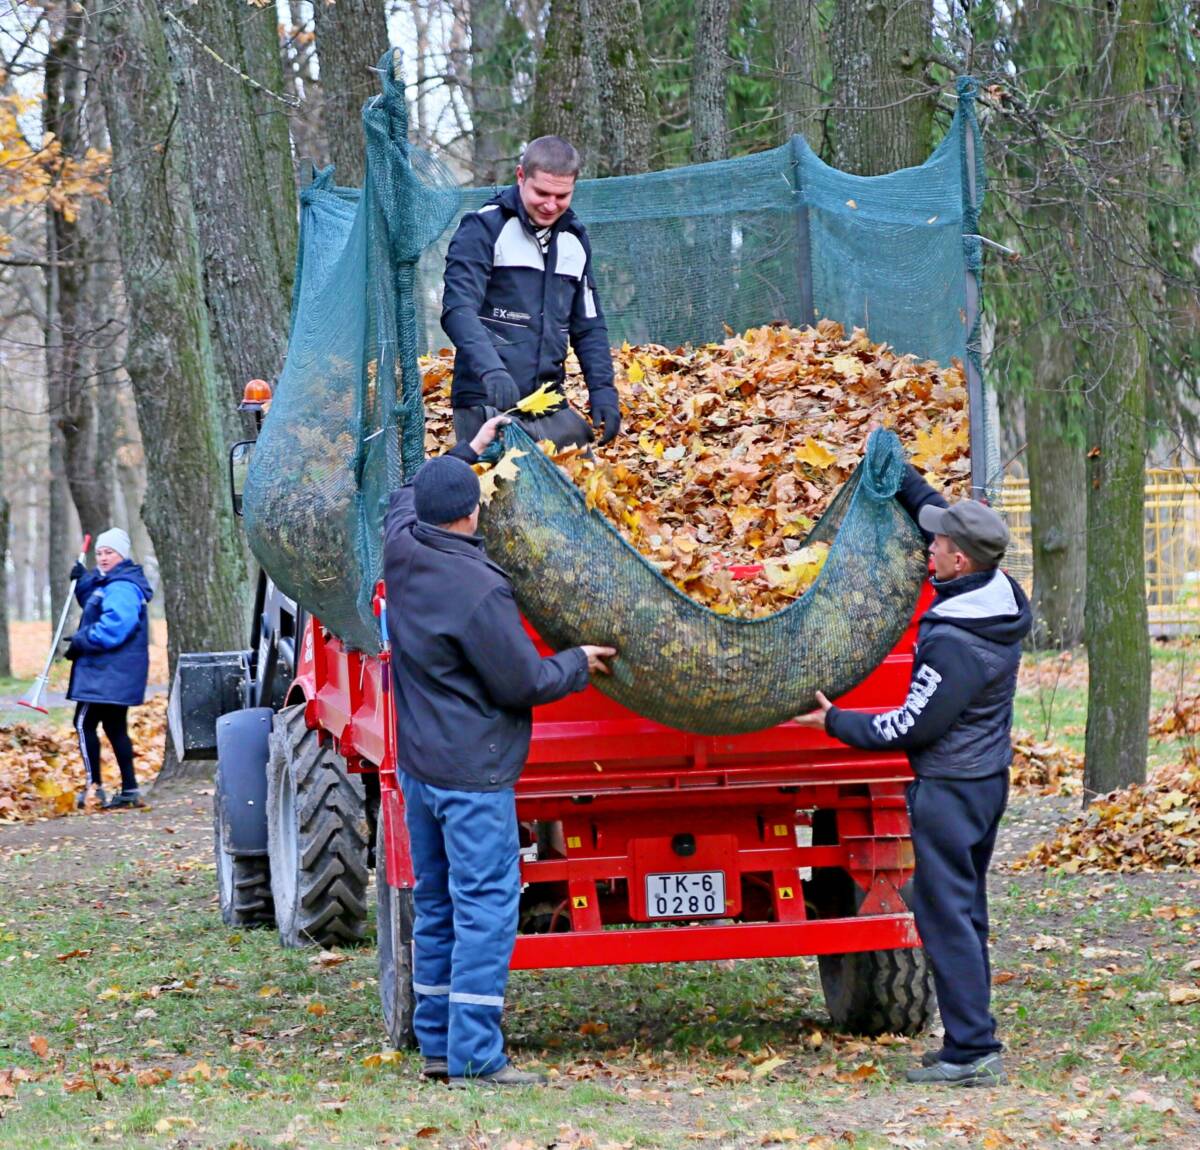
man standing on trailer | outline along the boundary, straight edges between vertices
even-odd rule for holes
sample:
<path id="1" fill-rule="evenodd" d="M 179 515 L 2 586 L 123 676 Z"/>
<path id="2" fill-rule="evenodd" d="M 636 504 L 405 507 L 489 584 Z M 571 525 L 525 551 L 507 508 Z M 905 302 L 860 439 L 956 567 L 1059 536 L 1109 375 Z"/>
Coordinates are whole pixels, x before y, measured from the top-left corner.
<path id="1" fill-rule="evenodd" d="M 605 444 L 619 432 L 620 418 L 607 326 L 597 297 L 588 234 L 570 207 L 581 162 L 575 147 L 558 136 L 543 136 L 529 143 L 516 170 L 516 181 L 476 211 L 464 215 L 447 251 L 441 325 L 456 347 L 452 391 L 454 426 L 458 441 L 470 440 L 489 415 L 512 410 L 520 399 L 548 383 L 561 390 L 569 342 L 580 362 L 588 388 L 591 423 Z M 563 445 L 590 440 L 588 424 L 565 408 L 539 422 L 539 434 Z"/>
<path id="2" fill-rule="evenodd" d="M 604 659 L 615 654 L 613 647 L 580 646 L 543 659 L 524 630 L 507 575 L 488 559 L 477 530 L 481 486 L 471 465 L 492 442 L 505 416 L 485 421 L 471 440 L 424 464 L 411 483 L 393 494 L 385 522 L 384 565 L 397 723 L 397 764 L 415 876 L 413 946 L 414 1029 L 424 1058 L 423 1078 L 450 1080 L 450 1084 L 529 1085 L 545 1082 L 543 1075 L 520 1071 L 507 1062 L 500 1025 L 510 958 L 516 935 L 520 887 L 519 848 L 514 789 L 529 750 L 532 706 L 553 702 L 587 686 L 589 673 L 608 673 Z"/>
<path id="3" fill-rule="evenodd" d="M 924 1054 L 921 1066 L 906 1073 L 909 1082 L 972 1086 L 996 1085 L 1006 1081 L 990 1000 L 991 977 L 988 947 L 987 872 L 1008 793 L 1013 706 L 1022 641 L 1031 628 L 1031 609 L 1021 587 L 998 567 L 1010 539 L 1003 518 L 983 504 L 968 500 L 950 505 L 911 468 L 897 497 L 926 533 L 934 569 L 935 602 L 920 621 L 909 693 L 901 708 L 877 716 L 841 710 L 818 691 L 819 710 L 797 720 L 858 749 L 907 751 L 915 777 L 907 792 L 915 859 L 913 911 L 933 973 L 945 1034 L 942 1050 Z"/>

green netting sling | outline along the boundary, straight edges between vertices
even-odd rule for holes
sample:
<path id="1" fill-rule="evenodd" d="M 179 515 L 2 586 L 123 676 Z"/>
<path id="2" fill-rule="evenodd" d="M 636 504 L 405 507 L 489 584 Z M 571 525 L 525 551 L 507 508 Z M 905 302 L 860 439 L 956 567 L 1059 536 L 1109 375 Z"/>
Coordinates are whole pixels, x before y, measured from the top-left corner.
<path id="1" fill-rule="evenodd" d="M 904 475 L 905 457 L 895 434 L 880 430 L 870 436 L 865 457 L 808 538 L 831 543 L 826 563 L 812 588 L 785 609 L 761 619 L 741 619 L 717 614 L 674 587 L 598 513 L 587 509 L 583 495 L 519 427 L 505 429 L 506 446 L 527 452 L 515 481 L 501 482 L 480 520 L 489 555 L 509 572 L 520 607 L 545 640 L 557 650 L 584 643 L 613 644 L 620 651 L 611 676 L 594 679 L 599 689 L 641 715 L 676 728 L 702 734 L 733 734 L 766 728 L 813 708 L 817 689 L 836 697 L 861 682 L 896 644 L 908 624 L 927 568 L 922 535 L 893 497 Z"/>

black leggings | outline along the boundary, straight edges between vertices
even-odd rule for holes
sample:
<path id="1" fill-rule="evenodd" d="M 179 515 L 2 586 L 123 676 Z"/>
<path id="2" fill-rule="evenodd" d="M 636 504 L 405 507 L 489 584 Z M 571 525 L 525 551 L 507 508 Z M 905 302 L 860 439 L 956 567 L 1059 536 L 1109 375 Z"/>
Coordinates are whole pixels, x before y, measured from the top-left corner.
<path id="1" fill-rule="evenodd" d="M 133 791 L 138 789 L 134 766 L 133 746 L 126 727 L 128 706 L 105 703 L 77 702 L 73 723 L 78 735 L 88 783 L 101 785 L 100 754 L 100 742 L 97 728 L 101 723 L 120 767 L 122 791 Z"/>

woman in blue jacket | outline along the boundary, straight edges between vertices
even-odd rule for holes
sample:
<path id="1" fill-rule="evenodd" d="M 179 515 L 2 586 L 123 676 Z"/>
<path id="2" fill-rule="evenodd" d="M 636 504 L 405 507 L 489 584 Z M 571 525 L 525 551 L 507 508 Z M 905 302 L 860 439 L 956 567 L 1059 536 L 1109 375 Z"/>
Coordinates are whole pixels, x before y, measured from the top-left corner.
<path id="1" fill-rule="evenodd" d="M 130 560 L 130 536 L 118 527 L 100 533 L 95 544 L 96 570 L 90 571 L 78 563 L 71 573 L 76 582 L 75 593 L 83 611 L 78 628 L 65 655 L 73 664 L 67 695 L 76 705 L 74 721 L 86 770 L 87 786 L 76 804 L 82 806 L 92 785 L 105 810 L 143 807 L 134 768 L 133 748 L 126 726 L 128 708 L 143 703 L 149 664 L 149 626 L 147 606 L 153 594 L 141 568 Z M 109 801 L 102 787 L 98 728 L 102 723 L 121 771 L 121 791 Z"/>

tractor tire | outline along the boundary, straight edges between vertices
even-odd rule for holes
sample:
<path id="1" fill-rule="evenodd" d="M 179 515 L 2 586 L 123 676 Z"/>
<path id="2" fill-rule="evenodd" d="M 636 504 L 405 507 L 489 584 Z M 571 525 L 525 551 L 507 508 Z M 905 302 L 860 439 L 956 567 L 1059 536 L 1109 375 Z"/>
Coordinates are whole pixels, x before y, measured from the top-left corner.
<path id="1" fill-rule="evenodd" d="M 415 1049 L 417 1045 L 413 1025 L 415 1004 L 412 959 L 413 905 L 412 891 L 389 886 L 387 882 L 383 822 L 379 818 L 376 841 L 377 941 L 380 997 L 384 1024 L 390 1046 L 397 1050 Z"/>
<path id="2" fill-rule="evenodd" d="M 834 1027 L 840 1031 L 868 1036 L 890 1033 L 911 1036 L 921 1033 L 929 1025 L 937 1010 L 932 971 L 921 948 L 900 949 L 823 955 L 817 957 L 825 1003 Z M 836 868 L 814 868 L 811 880 L 804 885 L 808 912 L 817 918 L 854 917 L 864 894 L 846 871 Z M 813 845 L 834 845 L 837 840 L 833 819 L 819 817 L 833 812 L 816 812 L 813 822 Z"/>
<path id="3" fill-rule="evenodd" d="M 271 885 L 280 940 L 285 947 L 354 945 L 362 940 L 366 920 L 368 876 L 368 835 L 364 788 L 360 777 L 350 774 L 343 759 L 328 745 L 322 747 L 317 732 L 306 727 L 303 703 L 280 710 L 273 725 L 268 773 L 267 808 Z"/>
<path id="4" fill-rule="evenodd" d="M 274 905 L 271 890 L 269 857 L 264 855 L 245 856 L 230 854 L 223 845 L 221 802 L 218 795 L 214 795 L 214 850 L 221 917 L 226 925 L 236 927 L 267 927 L 275 924 Z"/>

